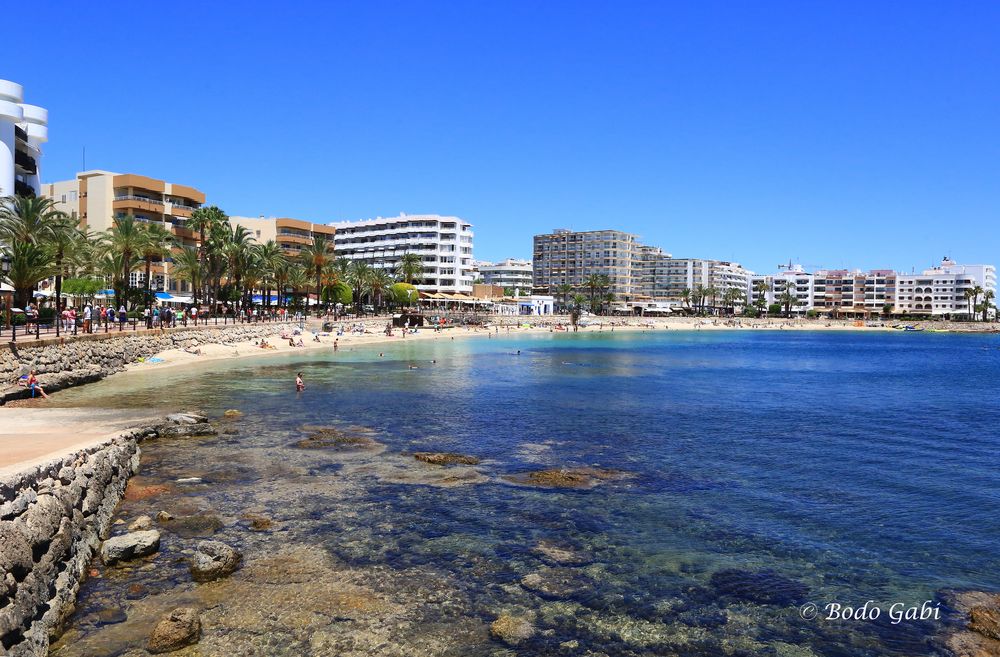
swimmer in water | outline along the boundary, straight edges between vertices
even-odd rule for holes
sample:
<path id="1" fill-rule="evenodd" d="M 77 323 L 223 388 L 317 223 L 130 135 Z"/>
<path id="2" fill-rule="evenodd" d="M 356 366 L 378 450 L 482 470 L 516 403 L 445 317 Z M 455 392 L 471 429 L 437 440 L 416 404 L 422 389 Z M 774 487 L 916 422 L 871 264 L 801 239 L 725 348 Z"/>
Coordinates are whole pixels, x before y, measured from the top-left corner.
<path id="1" fill-rule="evenodd" d="M 295 384 L 297 392 L 302 392 L 305 387 L 302 377 L 302 372 L 297 373 Z"/>

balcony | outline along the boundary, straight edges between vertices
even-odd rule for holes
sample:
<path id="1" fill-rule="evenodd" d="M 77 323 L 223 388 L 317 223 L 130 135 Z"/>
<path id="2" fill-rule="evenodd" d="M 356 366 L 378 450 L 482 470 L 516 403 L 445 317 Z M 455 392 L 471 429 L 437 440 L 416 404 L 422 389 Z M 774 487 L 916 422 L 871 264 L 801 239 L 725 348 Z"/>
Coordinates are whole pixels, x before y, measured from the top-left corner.
<path id="1" fill-rule="evenodd" d="M 27 133 L 23 129 L 16 125 L 15 126 L 15 134 L 16 138 L 22 141 L 27 142 L 28 137 Z"/>
<path id="2" fill-rule="evenodd" d="M 16 150 L 14 159 L 16 165 L 31 175 L 37 174 L 37 164 L 34 158 L 21 150 Z"/>
<path id="3" fill-rule="evenodd" d="M 24 197 L 35 197 L 35 190 L 29 185 L 19 180 L 15 180 L 15 194 Z"/>

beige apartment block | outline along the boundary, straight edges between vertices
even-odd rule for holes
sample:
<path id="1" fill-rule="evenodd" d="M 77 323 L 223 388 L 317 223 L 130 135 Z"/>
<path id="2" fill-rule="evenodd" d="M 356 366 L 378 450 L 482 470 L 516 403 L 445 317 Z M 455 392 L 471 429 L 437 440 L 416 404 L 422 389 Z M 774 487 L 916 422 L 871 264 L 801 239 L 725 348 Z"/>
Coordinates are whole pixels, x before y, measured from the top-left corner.
<path id="1" fill-rule="evenodd" d="M 101 170 L 88 170 L 77 174 L 74 179 L 42 184 L 42 195 L 52 199 L 57 209 L 79 219 L 81 225 L 94 234 L 109 230 L 113 225 L 115 218 L 131 214 L 140 222 L 159 223 L 174 235 L 177 246 L 198 246 L 198 235 L 185 225 L 194 210 L 205 204 L 205 194 L 193 187 L 135 174 L 124 174 Z M 151 284 L 154 289 L 167 292 L 187 293 L 187 284 L 169 280 L 170 258 L 154 263 L 151 272 Z M 132 283 L 136 285 L 144 284 L 144 271 L 132 274 Z"/>
<path id="2" fill-rule="evenodd" d="M 286 255 L 295 256 L 305 247 L 313 242 L 314 237 L 322 237 L 329 242 L 332 250 L 336 231 L 334 227 L 324 224 L 320 224 L 292 218 L 276 218 L 230 216 L 230 224 L 242 226 L 250 232 L 255 240 L 260 243 L 274 241 L 281 246 Z"/>

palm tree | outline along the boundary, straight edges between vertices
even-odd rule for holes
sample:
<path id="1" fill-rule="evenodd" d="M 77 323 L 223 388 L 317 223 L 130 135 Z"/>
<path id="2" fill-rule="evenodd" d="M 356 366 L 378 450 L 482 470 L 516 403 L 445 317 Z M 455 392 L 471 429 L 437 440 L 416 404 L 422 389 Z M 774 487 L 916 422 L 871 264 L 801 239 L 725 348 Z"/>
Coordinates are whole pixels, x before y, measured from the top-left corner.
<path id="1" fill-rule="evenodd" d="M 396 282 L 395 278 L 385 269 L 379 268 L 373 270 L 371 278 L 370 287 L 375 299 L 375 305 L 380 308 L 383 307 L 385 298 L 391 295 L 392 287 Z"/>
<path id="2" fill-rule="evenodd" d="M 573 286 L 567 283 L 559 284 L 555 289 L 556 295 L 560 299 L 564 310 L 568 308 L 570 297 L 573 292 Z"/>
<path id="3" fill-rule="evenodd" d="M 333 257 L 333 245 L 320 235 L 314 235 L 312 243 L 304 248 L 300 253 L 307 273 L 314 278 L 316 284 L 317 316 L 322 316 L 322 281 L 324 269 Z"/>
<path id="4" fill-rule="evenodd" d="M 35 242 L 44 241 L 49 235 L 56 220 L 66 215 L 55 209 L 55 203 L 53 199 L 42 197 L 33 197 L 11 196 L 0 199 L 0 242 L 11 244 L 20 241 L 30 241 Z"/>
<path id="5" fill-rule="evenodd" d="M 360 313 L 363 297 L 370 291 L 373 272 L 372 267 L 363 261 L 357 260 L 351 263 L 349 275 L 347 279 L 352 288 L 357 311 Z"/>
<path id="6" fill-rule="evenodd" d="M 692 288 L 685 288 L 680 295 L 683 306 L 690 309 L 692 297 Z"/>
<path id="7" fill-rule="evenodd" d="M 227 266 L 230 285 L 238 294 L 237 307 L 241 308 L 245 296 L 243 288 L 244 279 L 250 266 L 253 235 L 243 226 L 237 225 L 226 235 L 222 249 L 225 262 Z"/>
<path id="8" fill-rule="evenodd" d="M 78 242 L 79 235 L 78 228 L 78 221 L 63 213 L 59 213 L 48 219 L 44 240 L 49 248 L 50 247 L 54 262 L 55 273 L 56 313 L 59 313 L 62 308 L 62 284 L 67 268 L 67 255 Z M 60 335 L 60 323 L 57 317 L 56 326 L 56 336 Z"/>
<path id="9" fill-rule="evenodd" d="M 968 302 L 969 310 L 968 314 L 970 319 L 974 319 L 977 307 L 978 299 L 984 292 L 984 290 L 981 286 L 977 285 L 972 288 L 968 289 L 964 292 L 964 296 Z"/>
<path id="10" fill-rule="evenodd" d="M 227 223 L 227 215 L 217 206 L 199 207 L 193 211 L 190 218 L 186 223 L 186 227 L 199 232 L 199 259 L 202 269 L 205 269 L 209 251 L 208 236 L 221 226 Z M 195 294 L 195 298 L 199 297 Z"/>
<path id="11" fill-rule="evenodd" d="M 995 297 L 995 292 L 992 290 L 984 290 L 983 295 L 983 303 L 981 304 L 982 314 L 982 321 L 984 322 L 988 321 L 988 313 L 993 304 L 991 303 Z"/>
<path id="12" fill-rule="evenodd" d="M 203 270 L 199 250 L 189 246 L 184 246 L 172 256 L 173 264 L 171 271 L 172 276 L 178 280 L 188 282 L 191 286 L 194 303 L 198 305 L 199 294 L 203 281 Z"/>
<path id="13" fill-rule="evenodd" d="M 174 238 L 171 232 L 158 222 L 151 222 L 142 226 L 143 240 L 140 246 L 139 252 L 145 264 L 145 310 L 149 310 L 151 302 L 151 266 L 154 259 L 162 259 L 169 255 Z"/>
<path id="14" fill-rule="evenodd" d="M 705 297 L 711 299 L 711 307 L 713 314 L 716 310 L 716 301 L 718 294 L 718 288 L 713 285 L 709 285 L 705 290 Z"/>
<path id="15" fill-rule="evenodd" d="M 766 294 L 769 290 L 769 286 L 766 280 L 759 280 L 754 285 L 754 291 L 756 296 L 754 304 L 758 309 L 759 314 L 763 314 L 767 304 Z"/>
<path id="16" fill-rule="evenodd" d="M 132 214 L 116 217 L 113 226 L 103 237 L 105 246 L 116 256 L 117 262 L 122 268 L 115 276 L 122 286 L 122 298 L 116 298 L 116 305 L 127 305 L 127 291 L 129 287 L 129 276 L 136 266 L 146 240 L 145 230 Z M 119 288 L 115 288 L 117 297 Z"/>
<path id="17" fill-rule="evenodd" d="M 271 285 L 277 285 L 277 278 L 278 270 L 286 263 L 286 256 L 281 247 L 273 239 L 255 246 L 256 258 L 261 270 L 261 280 L 265 286 L 263 300 L 265 307 L 270 307 Z"/>
<path id="18" fill-rule="evenodd" d="M 5 277 L 14 289 L 14 297 L 15 305 L 20 308 L 25 308 L 36 285 L 56 273 L 51 251 L 45 247 L 30 240 L 17 240 L 12 242 L 5 248 L 4 253 L 10 262 L 10 270 Z"/>
<path id="19" fill-rule="evenodd" d="M 796 292 L 796 287 L 794 283 L 790 281 L 786 281 L 784 289 L 781 295 L 779 296 L 778 301 L 785 309 L 786 317 L 791 317 L 791 310 L 793 306 L 797 305 L 799 301 Z"/>
<path id="20" fill-rule="evenodd" d="M 405 253 L 401 258 L 397 266 L 397 274 L 406 284 L 412 284 L 416 281 L 420 282 L 424 269 L 422 258 L 419 254 L 409 253 Z"/>
<path id="21" fill-rule="evenodd" d="M 292 289 L 293 298 L 297 298 L 301 290 L 307 290 L 310 282 L 309 277 L 300 263 L 290 262 L 287 267 L 285 274 L 286 278 L 287 286 Z"/>
<path id="22" fill-rule="evenodd" d="M 704 305 L 706 298 L 706 288 L 701 284 L 697 284 L 693 290 L 693 297 L 695 306 L 699 314 L 704 314 Z"/>

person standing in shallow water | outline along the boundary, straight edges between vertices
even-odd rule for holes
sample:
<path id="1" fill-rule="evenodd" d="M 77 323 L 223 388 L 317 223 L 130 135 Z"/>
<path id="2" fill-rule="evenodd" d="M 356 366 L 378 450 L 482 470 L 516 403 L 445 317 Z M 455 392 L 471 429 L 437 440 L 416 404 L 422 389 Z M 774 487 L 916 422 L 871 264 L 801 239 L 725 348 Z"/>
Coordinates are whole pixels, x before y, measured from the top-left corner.
<path id="1" fill-rule="evenodd" d="M 296 376 L 295 384 L 297 393 L 304 391 L 305 386 L 302 378 L 302 374 L 300 371 Z"/>

